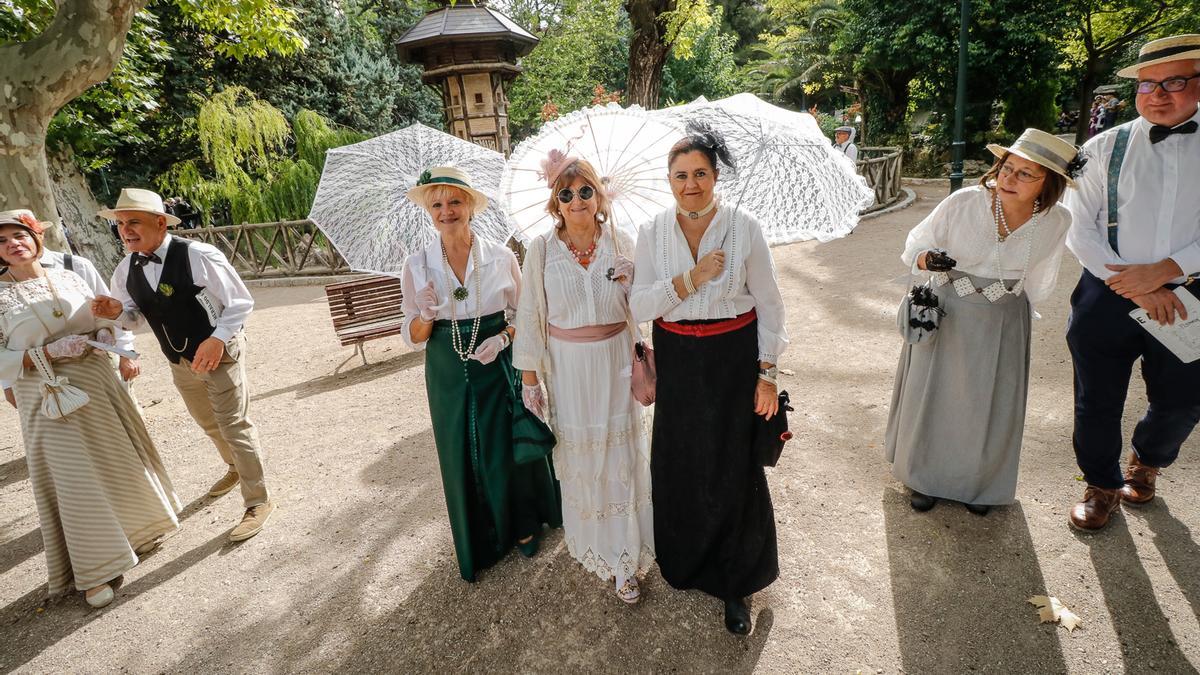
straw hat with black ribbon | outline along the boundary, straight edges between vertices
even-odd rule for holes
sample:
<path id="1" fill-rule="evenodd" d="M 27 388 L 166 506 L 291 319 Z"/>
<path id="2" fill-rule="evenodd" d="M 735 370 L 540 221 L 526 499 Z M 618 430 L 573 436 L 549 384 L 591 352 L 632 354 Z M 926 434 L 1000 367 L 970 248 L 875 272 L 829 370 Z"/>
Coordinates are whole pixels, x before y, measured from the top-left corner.
<path id="1" fill-rule="evenodd" d="M 995 143 L 987 145 L 987 149 L 998 158 L 1003 157 L 1006 152 L 1036 163 L 1064 177 L 1069 187 L 1075 187 L 1074 179 L 1078 176 L 1086 162 L 1086 158 L 1078 147 L 1054 135 L 1037 129 L 1029 128 L 1008 148 Z"/>
<path id="2" fill-rule="evenodd" d="M 1140 50 L 1137 62 L 1124 68 L 1117 72 L 1118 77 L 1134 79 L 1138 78 L 1139 69 L 1173 61 L 1190 60 L 1200 60 L 1200 34 L 1183 34 L 1154 40 L 1145 44 Z"/>
<path id="3" fill-rule="evenodd" d="M 489 201 L 486 195 L 472 187 L 471 176 L 465 171 L 455 166 L 436 166 L 424 171 L 419 178 L 416 185 L 407 192 L 406 196 L 411 200 L 421 204 L 425 204 L 421 196 L 428 190 L 438 186 L 450 186 L 459 188 L 468 194 L 472 200 L 473 213 L 480 213 L 487 208 Z"/>
<path id="4" fill-rule="evenodd" d="M 115 221 L 119 212 L 133 211 L 153 214 L 165 218 L 168 226 L 174 226 L 182 222 L 179 218 L 165 211 L 162 198 L 156 193 L 150 190 L 137 188 L 123 188 L 115 205 L 111 208 L 98 211 L 99 217 Z"/>

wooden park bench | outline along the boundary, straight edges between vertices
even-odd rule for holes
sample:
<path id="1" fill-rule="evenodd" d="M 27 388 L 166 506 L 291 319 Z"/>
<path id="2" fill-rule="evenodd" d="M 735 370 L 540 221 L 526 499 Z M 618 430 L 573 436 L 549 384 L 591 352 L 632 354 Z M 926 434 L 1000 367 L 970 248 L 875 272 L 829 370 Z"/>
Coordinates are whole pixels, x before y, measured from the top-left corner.
<path id="1" fill-rule="evenodd" d="M 332 284 L 325 287 L 330 312 L 335 332 L 343 346 L 354 344 L 356 353 L 362 357 L 363 365 L 367 364 L 363 343 L 369 340 L 400 334 L 404 315 L 401 307 L 402 287 L 399 279 L 384 275 L 373 275 L 368 277 Z"/>

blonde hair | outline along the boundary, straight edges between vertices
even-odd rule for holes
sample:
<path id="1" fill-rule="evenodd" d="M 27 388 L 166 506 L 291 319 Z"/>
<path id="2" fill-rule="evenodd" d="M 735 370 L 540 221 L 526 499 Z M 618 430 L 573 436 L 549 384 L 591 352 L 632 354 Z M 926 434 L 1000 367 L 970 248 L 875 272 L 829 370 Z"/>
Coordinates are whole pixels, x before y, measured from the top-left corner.
<path id="1" fill-rule="evenodd" d="M 574 162 L 566 167 L 555 180 L 551 190 L 551 194 L 545 210 L 555 219 L 555 227 L 560 228 L 565 226 L 565 221 L 559 209 L 560 205 L 557 198 L 558 192 L 568 187 L 576 178 L 580 178 L 596 192 L 594 198 L 597 202 L 597 210 L 596 219 L 598 223 L 603 224 L 611 221 L 612 209 L 612 203 L 607 193 L 600 176 L 589 162 L 581 159 Z"/>
<path id="2" fill-rule="evenodd" d="M 473 217 L 475 213 L 475 202 L 471 194 L 457 186 L 446 184 L 432 184 L 418 192 L 412 197 L 416 202 L 432 215 L 432 204 L 438 201 L 444 201 L 456 194 L 460 196 L 466 205 L 469 212 L 469 217 Z"/>

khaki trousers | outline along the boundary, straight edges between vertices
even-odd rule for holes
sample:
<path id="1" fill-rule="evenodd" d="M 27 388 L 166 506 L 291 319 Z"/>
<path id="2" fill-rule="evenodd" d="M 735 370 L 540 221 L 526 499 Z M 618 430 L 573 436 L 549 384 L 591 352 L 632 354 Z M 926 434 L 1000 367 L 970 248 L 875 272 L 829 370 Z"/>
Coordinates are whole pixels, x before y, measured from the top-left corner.
<path id="1" fill-rule="evenodd" d="M 198 374 L 192 372 L 190 360 L 184 359 L 170 365 L 175 386 L 180 393 L 190 414 L 216 446 L 221 457 L 240 477 L 240 484 L 245 506 L 249 508 L 268 501 L 269 495 L 265 482 L 262 455 L 257 429 L 248 416 L 249 393 L 245 378 L 245 337 L 239 333 L 226 344 L 226 352 L 217 368 L 208 373 Z"/>

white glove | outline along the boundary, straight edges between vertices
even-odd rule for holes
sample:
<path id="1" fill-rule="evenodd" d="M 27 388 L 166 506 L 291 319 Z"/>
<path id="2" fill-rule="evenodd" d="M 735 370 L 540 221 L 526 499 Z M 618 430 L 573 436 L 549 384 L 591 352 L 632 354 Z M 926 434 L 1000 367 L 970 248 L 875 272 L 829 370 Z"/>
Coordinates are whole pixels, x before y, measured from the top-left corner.
<path id="1" fill-rule="evenodd" d="M 438 303 L 438 299 L 433 282 L 431 280 L 425 287 L 418 291 L 414 299 L 422 319 L 427 322 L 431 322 L 437 317 Z"/>
<path id="2" fill-rule="evenodd" d="M 628 293 L 631 287 L 634 270 L 634 263 L 629 259 L 623 256 L 618 255 L 613 266 L 612 280 L 619 282 L 624 290 Z"/>
<path id="3" fill-rule="evenodd" d="M 486 365 L 494 361 L 501 351 L 508 346 L 510 340 L 507 331 L 503 331 L 498 334 L 486 339 L 478 345 L 474 353 L 469 358 L 480 362 L 481 364 Z"/>
<path id="4" fill-rule="evenodd" d="M 111 346 L 116 346 L 116 340 L 111 329 L 107 328 L 100 328 L 97 332 L 95 341 Z"/>
<path id="5" fill-rule="evenodd" d="M 46 351 L 52 360 L 57 359 L 77 357 L 82 356 L 88 348 L 87 341 L 89 337 L 82 335 L 68 335 L 46 345 Z"/>
<path id="6" fill-rule="evenodd" d="M 545 420 L 545 398 L 540 383 L 534 385 L 522 384 L 522 401 L 526 408 L 541 419 Z"/>

